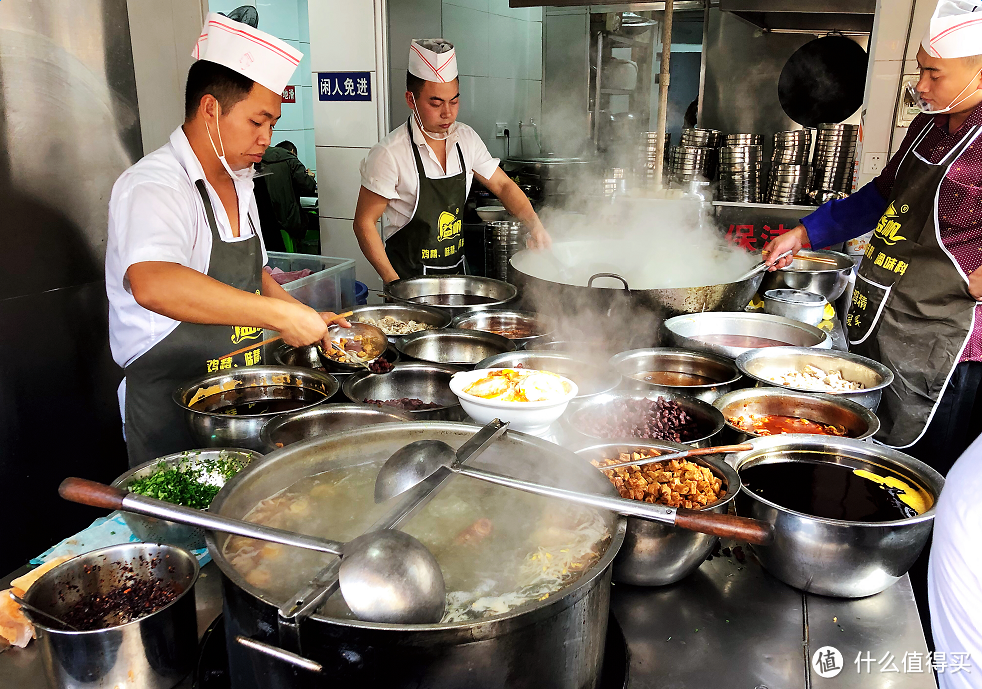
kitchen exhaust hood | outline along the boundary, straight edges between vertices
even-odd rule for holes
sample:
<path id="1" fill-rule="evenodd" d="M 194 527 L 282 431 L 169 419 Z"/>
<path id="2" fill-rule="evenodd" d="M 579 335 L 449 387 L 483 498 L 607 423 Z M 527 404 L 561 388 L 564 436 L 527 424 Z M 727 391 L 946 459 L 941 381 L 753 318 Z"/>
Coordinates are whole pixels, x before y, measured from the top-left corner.
<path id="1" fill-rule="evenodd" d="M 834 31 L 840 33 L 870 33 L 873 26 L 876 0 L 719 0 L 719 10 L 731 13 L 764 30 L 779 33 L 822 33 Z"/>

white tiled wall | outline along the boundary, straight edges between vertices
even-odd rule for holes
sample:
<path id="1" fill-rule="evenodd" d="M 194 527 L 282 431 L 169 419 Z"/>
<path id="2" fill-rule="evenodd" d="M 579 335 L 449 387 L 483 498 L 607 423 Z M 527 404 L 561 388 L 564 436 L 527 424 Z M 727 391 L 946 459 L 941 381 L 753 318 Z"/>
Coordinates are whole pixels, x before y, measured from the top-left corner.
<path id="1" fill-rule="evenodd" d="M 296 104 L 283 103 L 281 107 L 281 117 L 275 129 L 272 141 L 274 145 L 287 139 L 297 147 L 299 159 L 310 169 L 316 169 L 316 157 L 313 143 L 315 122 L 310 94 L 311 86 L 310 33 L 308 23 L 308 0 L 208 0 L 209 11 L 227 13 L 243 5 L 255 6 L 259 14 L 259 29 L 274 35 L 302 52 L 303 56 L 290 84 L 296 86 Z"/>

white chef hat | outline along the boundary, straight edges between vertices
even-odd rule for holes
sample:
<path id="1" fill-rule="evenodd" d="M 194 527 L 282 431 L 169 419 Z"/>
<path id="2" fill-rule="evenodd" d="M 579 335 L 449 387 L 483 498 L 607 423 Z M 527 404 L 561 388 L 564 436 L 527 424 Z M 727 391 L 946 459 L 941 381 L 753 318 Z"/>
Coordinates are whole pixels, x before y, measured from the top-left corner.
<path id="1" fill-rule="evenodd" d="M 277 94 L 281 93 L 287 85 L 302 57 L 302 53 L 281 40 L 270 35 L 217 13 L 208 13 L 202 32 L 192 52 L 194 58 L 217 63 L 246 76 Z"/>
<path id="2" fill-rule="evenodd" d="M 441 38 L 435 39 L 412 39 L 409 56 L 408 71 L 415 76 L 424 80 L 434 82 L 450 82 L 457 78 L 458 72 L 454 48 L 453 44 Z"/>
<path id="3" fill-rule="evenodd" d="M 922 41 L 922 47 L 930 56 L 940 58 L 955 58 L 972 56 L 982 54 L 982 2 L 978 0 L 940 0 L 931 18 L 929 27 Z"/>

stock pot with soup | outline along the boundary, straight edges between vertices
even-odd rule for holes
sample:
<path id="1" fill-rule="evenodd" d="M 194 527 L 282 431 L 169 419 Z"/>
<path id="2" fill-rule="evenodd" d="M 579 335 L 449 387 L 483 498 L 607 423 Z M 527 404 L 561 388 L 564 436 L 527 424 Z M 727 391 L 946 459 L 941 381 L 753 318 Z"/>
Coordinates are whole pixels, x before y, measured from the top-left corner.
<path id="1" fill-rule="evenodd" d="M 273 686 L 394 687 L 596 687 L 599 680 L 608 615 L 611 564 L 625 536 L 625 521 L 616 515 L 511 490 L 458 475 L 399 528 L 423 541 L 439 562 L 447 585 L 448 605 L 439 624 L 416 625 L 369 623 L 354 618 L 338 592 L 330 596 L 313 614 L 291 627 L 277 612 L 333 560 L 332 556 L 210 532 L 207 545 L 222 573 L 233 689 Z M 374 481 L 383 462 L 400 447 L 417 440 L 437 439 L 458 447 L 480 429 L 475 425 L 444 422 L 382 424 L 304 441 L 267 455 L 260 472 L 247 468 L 225 486 L 210 507 L 219 514 L 343 541 L 359 536 L 400 499 L 374 504 Z M 616 495 L 604 474 L 567 450 L 528 435 L 509 432 L 471 462 L 475 466 L 564 487 Z"/>

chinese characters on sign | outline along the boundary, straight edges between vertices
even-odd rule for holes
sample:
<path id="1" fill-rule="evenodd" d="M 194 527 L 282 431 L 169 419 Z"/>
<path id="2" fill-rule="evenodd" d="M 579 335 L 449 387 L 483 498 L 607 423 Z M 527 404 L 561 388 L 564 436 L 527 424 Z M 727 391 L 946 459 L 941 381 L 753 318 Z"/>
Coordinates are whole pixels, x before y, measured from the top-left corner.
<path id="1" fill-rule="evenodd" d="M 956 674 L 960 672 L 971 673 L 970 653 L 920 652 L 905 652 L 898 667 L 896 655 L 887 651 L 880 659 L 874 657 L 867 651 L 858 653 L 853 663 L 856 667 L 856 673 L 873 673 L 872 665 L 877 664 L 879 673 L 918 673 L 927 672 L 932 670 L 938 673 Z"/>
<path id="2" fill-rule="evenodd" d="M 282 94 L 282 102 L 292 104 L 296 103 L 296 86 L 292 85 L 287 85 Z"/>
<path id="3" fill-rule="evenodd" d="M 317 89 L 319 101 L 371 101 L 371 72 L 331 72 L 329 73 L 317 73 Z"/>
<path id="4" fill-rule="evenodd" d="M 762 224 L 759 230 L 755 224 L 741 224 L 731 223 L 726 234 L 727 239 L 742 248 L 749 251 L 760 250 L 772 239 L 785 233 L 794 228 L 778 222 L 774 228 L 767 224 Z"/>

